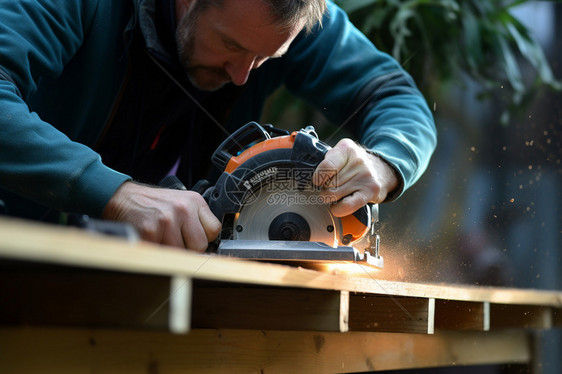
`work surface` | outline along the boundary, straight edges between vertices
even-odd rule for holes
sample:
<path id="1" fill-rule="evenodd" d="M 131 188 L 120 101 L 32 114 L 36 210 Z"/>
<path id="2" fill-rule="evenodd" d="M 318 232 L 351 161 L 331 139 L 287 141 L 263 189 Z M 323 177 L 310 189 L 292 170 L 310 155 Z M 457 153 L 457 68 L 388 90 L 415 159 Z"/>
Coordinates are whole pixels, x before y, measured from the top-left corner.
<path id="1" fill-rule="evenodd" d="M 80 373 L 85 372 L 140 373 L 205 372 L 280 372 L 344 372 L 452 365 L 496 363 L 531 363 L 533 353 L 530 334 L 537 330 L 562 326 L 562 292 L 395 282 L 377 279 L 377 272 L 357 265 L 355 274 L 346 274 L 231 259 L 199 254 L 142 242 L 130 243 L 73 229 L 0 218 L 0 297 L 2 301 L 0 341 L 0 372 Z"/>

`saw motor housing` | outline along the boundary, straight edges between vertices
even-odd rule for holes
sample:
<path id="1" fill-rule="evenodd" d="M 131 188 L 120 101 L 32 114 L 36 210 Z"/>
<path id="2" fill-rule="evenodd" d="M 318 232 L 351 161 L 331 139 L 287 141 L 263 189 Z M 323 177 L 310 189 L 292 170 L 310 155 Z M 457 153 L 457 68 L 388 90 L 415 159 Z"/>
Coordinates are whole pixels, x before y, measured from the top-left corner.
<path id="1" fill-rule="evenodd" d="M 331 146 L 319 140 L 312 126 L 291 133 L 268 125 L 262 126 L 255 122 L 250 122 L 231 135 L 217 148 L 212 157 L 213 164 L 222 171 L 215 185 L 207 189 L 203 194 L 211 210 L 223 222 L 218 246 L 210 247 L 210 251 L 234 257 L 279 261 L 360 262 L 379 267 L 384 266 L 379 253 L 379 239 L 376 230 L 378 222 L 378 206 L 368 204 L 347 217 L 335 217 L 331 214 L 329 194 L 323 193 L 310 181 L 315 170 Z M 367 247 L 362 251 L 352 246 L 360 242 Z"/>

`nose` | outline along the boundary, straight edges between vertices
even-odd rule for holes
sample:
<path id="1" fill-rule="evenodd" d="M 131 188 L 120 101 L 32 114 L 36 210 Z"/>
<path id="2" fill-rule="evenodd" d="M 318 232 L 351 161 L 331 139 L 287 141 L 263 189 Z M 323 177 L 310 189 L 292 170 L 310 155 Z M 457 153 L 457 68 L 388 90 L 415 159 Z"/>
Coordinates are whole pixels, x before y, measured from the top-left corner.
<path id="1" fill-rule="evenodd" d="M 246 83 L 250 74 L 251 70 L 261 66 L 266 59 L 257 56 L 247 55 L 236 59 L 232 59 L 226 63 L 224 69 L 229 75 L 233 84 L 240 86 Z"/>
<path id="2" fill-rule="evenodd" d="M 229 75 L 233 84 L 240 86 L 246 83 L 250 72 L 254 64 L 255 58 L 253 57 L 244 56 L 243 58 L 233 59 L 225 64 L 225 70 Z"/>

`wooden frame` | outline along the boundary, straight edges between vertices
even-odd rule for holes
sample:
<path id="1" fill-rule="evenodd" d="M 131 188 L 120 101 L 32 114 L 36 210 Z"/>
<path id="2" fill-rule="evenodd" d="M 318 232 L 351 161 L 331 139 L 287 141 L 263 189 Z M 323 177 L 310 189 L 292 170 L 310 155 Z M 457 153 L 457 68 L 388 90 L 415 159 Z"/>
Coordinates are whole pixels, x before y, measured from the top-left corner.
<path id="1" fill-rule="evenodd" d="M 146 372 L 147 368 L 165 366 L 168 372 L 190 370 L 215 372 L 227 366 L 245 372 L 249 370 L 304 372 L 313 367 L 315 372 L 343 372 L 467 364 L 532 363 L 533 352 L 531 336 L 534 330 L 561 327 L 562 293 L 550 291 L 403 283 L 377 279 L 376 275 L 357 276 L 210 256 L 144 243 L 129 243 L 122 240 L 89 234 L 79 230 L 12 220 L 0 219 L 0 299 L 7 301 L 0 308 L 0 351 L 12 353 L 0 361 L 0 372 L 28 373 L 35 365 L 47 367 L 40 372 L 90 372 L 93 367 L 105 367 L 101 372 Z M 65 359 L 63 353 L 49 347 L 53 340 L 69 349 L 82 360 Z M 124 370 L 115 369 L 119 362 L 132 366 Z M 29 360 L 22 360 L 26 352 L 32 352 Z"/>
<path id="2" fill-rule="evenodd" d="M 176 373 L 335 373 L 420 368 L 454 365 L 469 365 L 510 363 L 514 364 L 529 363 L 531 359 L 531 347 L 527 334 L 521 331 L 504 331 L 492 334 L 471 332 L 448 332 L 431 335 L 417 334 L 350 332 L 345 333 L 325 332 L 250 330 L 193 330 L 186 334 L 170 334 L 165 332 L 97 329 L 23 329 L 0 329 L 0 347 L 3 357 L 0 361 L 0 372 L 13 374 L 34 373 L 50 374 L 113 373 L 117 374 Z"/>

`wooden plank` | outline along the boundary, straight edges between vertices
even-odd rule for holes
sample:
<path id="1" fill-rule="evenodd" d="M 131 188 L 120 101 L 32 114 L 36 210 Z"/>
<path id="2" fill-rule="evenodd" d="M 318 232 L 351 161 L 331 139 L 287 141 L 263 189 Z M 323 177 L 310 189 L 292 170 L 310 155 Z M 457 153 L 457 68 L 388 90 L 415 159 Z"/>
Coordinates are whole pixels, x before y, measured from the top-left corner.
<path id="1" fill-rule="evenodd" d="M 171 278 L 170 286 L 169 309 L 169 324 L 171 332 L 179 334 L 188 332 L 190 328 L 192 299 L 192 279 L 184 276 L 176 276 Z"/>
<path id="2" fill-rule="evenodd" d="M 151 328 L 168 329 L 170 277 L 163 277 L 89 270 L 80 268 L 50 267 L 24 264 L 23 266 L 13 263 L 4 263 L 0 270 L 0 324 L 5 325 L 90 326 Z"/>
<path id="3" fill-rule="evenodd" d="M 228 328 L 233 329 L 280 330 L 332 331 L 347 332 L 348 300 L 350 294 L 346 292 L 322 290 L 246 287 L 239 286 L 199 286 L 194 289 L 193 310 L 193 319 L 192 323 L 195 328 Z"/>
<path id="4" fill-rule="evenodd" d="M 435 311 L 435 328 L 439 330 L 461 330 L 484 331 L 488 331 L 490 327 L 490 304 L 486 302 L 472 302 L 449 300 L 437 300 Z"/>
<path id="5" fill-rule="evenodd" d="M 430 298 L 429 300 L 428 298 L 428 326 L 427 333 L 430 334 L 434 334 L 435 326 L 435 309 L 436 301 L 434 298 Z"/>
<path id="6" fill-rule="evenodd" d="M 489 331 L 490 329 L 490 318 L 491 320 L 490 311 L 490 302 L 486 301 L 484 302 L 483 303 L 483 331 Z"/>
<path id="7" fill-rule="evenodd" d="M 552 315 L 553 327 L 556 328 L 562 328 L 562 308 L 552 308 Z"/>
<path id="8" fill-rule="evenodd" d="M 350 295 L 349 327 L 351 331 L 401 332 L 402 333 L 416 333 L 429 334 L 433 333 L 433 321 L 434 299 L 385 296 L 356 293 Z"/>
<path id="9" fill-rule="evenodd" d="M 530 349 L 528 337 L 525 333 L 515 331 L 447 333 L 439 333 L 434 335 L 414 334 L 396 334 L 353 332 L 345 333 L 323 333 L 280 331 L 216 330 L 193 330 L 184 335 L 145 331 L 130 331 L 38 329 L 0 329 L 0 351 L 2 355 L 0 362 L 0 372 L 14 374 L 32 373 L 53 374 L 83 374 L 95 372 L 104 374 L 189 373 L 343 373 L 430 367 L 509 363 L 528 363 L 530 359 Z"/>
<path id="10" fill-rule="evenodd" d="M 540 305 L 562 307 L 562 292 L 556 291 L 522 290 L 516 289 L 422 284 L 388 281 L 377 279 L 376 275 L 365 276 L 366 271 L 362 265 L 356 265 L 357 273 L 347 275 L 307 270 L 300 268 L 238 260 L 199 254 L 144 242 L 134 244 L 115 238 L 91 234 L 78 229 L 35 223 L 12 219 L 0 218 L 0 258 L 30 261 L 124 272 L 171 276 L 183 276 L 206 280 L 287 287 L 297 287 L 372 293 L 376 294 L 452 300 L 509 304 Z"/>
<path id="11" fill-rule="evenodd" d="M 508 328 L 531 329 L 549 329 L 553 327 L 552 314 L 552 309 L 549 307 L 530 305 L 508 305 L 492 304 L 490 308 L 490 323 L 491 329 L 504 329 Z"/>
<path id="12" fill-rule="evenodd" d="M 192 286 L 192 279 L 183 276 L 171 277 L 161 277 L 60 267 L 11 263 L 3 263 L 0 269 L 0 300 L 5 300 L 0 309 L 0 325 L 125 327 L 169 329 L 176 333 L 188 332 L 192 319 L 195 327 L 206 328 L 269 329 L 323 331 L 347 331 L 349 300 L 349 293 L 345 291 L 254 287 L 239 285 L 228 285 L 198 281 Z"/>
<path id="13" fill-rule="evenodd" d="M 350 293 L 347 291 L 340 291 L 340 309 L 339 332 L 345 332 L 349 331 L 349 307 Z"/>

